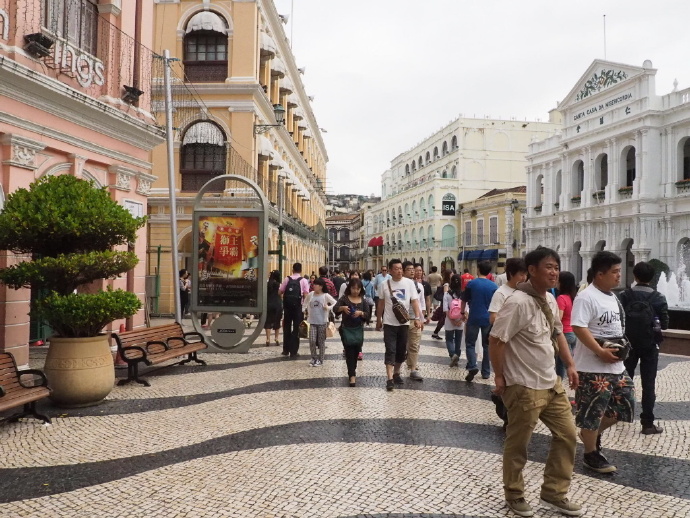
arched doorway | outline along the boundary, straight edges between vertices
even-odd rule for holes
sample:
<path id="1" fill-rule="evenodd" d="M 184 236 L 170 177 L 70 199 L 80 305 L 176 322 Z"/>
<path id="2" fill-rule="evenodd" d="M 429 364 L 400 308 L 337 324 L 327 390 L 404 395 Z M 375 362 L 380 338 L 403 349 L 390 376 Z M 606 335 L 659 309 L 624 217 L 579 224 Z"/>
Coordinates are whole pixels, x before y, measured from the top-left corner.
<path id="1" fill-rule="evenodd" d="M 572 258 L 571 263 L 571 272 L 574 276 L 577 282 L 581 282 L 583 279 L 583 262 L 582 257 L 580 253 L 581 247 L 581 243 L 582 242 L 578 241 L 573 244 Z"/>
<path id="2" fill-rule="evenodd" d="M 451 270 L 455 268 L 455 264 L 453 258 L 451 257 L 445 257 L 442 262 L 441 265 L 441 270 L 447 270 L 447 269 Z"/>

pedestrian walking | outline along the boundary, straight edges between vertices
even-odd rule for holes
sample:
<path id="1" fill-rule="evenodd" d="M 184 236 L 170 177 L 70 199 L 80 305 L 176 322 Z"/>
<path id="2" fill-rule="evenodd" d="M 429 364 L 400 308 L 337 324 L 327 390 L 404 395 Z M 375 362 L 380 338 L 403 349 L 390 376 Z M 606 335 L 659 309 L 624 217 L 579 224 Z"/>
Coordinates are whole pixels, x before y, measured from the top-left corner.
<path id="1" fill-rule="evenodd" d="M 370 316 L 367 323 L 368 327 L 371 323 L 371 321 L 373 314 L 373 309 L 375 306 L 375 290 L 373 281 L 371 271 L 363 272 L 362 281 L 363 288 L 364 290 L 365 302 L 370 306 L 369 311 Z"/>
<path id="2" fill-rule="evenodd" d="M 495 394 L 502 397 L 509 417 L 504 444 L 503 461 L 503 481 L 506 504 L 517 516 L 531 517 L 535 514 L 525 497 L 523 470 L 527 460 L 527 448 L 539 419 L 551 430 L 552 439 L 544 471 L 544 479 L 540 493 L 540 505 L 569 516 L 582 516 L 582 506 L 569 501 L 567 494 L 570 488 L 574 465 L 576 442 L 576 430 L 572 418 L 571 407 L 560 379 L 555 372 L 555 352 L 559 355 L 566 366 L 571 388 L 578 386 L 578 376 L 564 336 L 555 299 L 547 290 L 557 284 L 560 259 L 556 252 L 547 248 L 539 248 L 527 254 L 524 261 L 529 273 L 530 280 L 519 285 L 517 290 L 510 295 L 497 313 L 490 336 L 490 354 L 495 373 Z"/>
<path id="3" fill-rule="evenodd" d="M 191 286 L 190 275 L 187 269 L 180 269 L 179 272 L 179 285 L 180 303 L 180 307 L 181 317 L 185 316 L 189 313 Z"/>
<path id="4" fill-rule="evenodd" d="M 444 295 L 443 304 L 443 309 L 445 317 L 445 321 L 444 325 L 446 346 L 450 359 L 450 367 L 457 367 L 461 356 L 461 347 L 463 332 L 465 325 L 462 315 L 462 293 L 461 289 L 462 281 L 461 277 L 457 274 L 453 274 L 450 279 L 450 284 L 447 291 Z"/>
<path id="5" fill-rule="evenodd" d="M 356 278 L 351 278 L 343 296 L 339 299 L 334 307 L 334 312 L 342 314 L 342 336 L 346 354 L 346 362 L 350 387 L 356 387 L 356 369 L 358 360 L 361 353 L 364 339 L 363 325 L 370 319 L 371 307 L 365 302 L 364 289 L 361 281 Z"/>
<path id="6" fill-rule="evenodd" d="M 563 332 L 572 356 L 573 355 L 575 346 L 577 340 L 572 328 L 571 321 L 573 303 L 578 291 L 578 286 L 574 276 L 571 272 L 563 271 L 559 275 L 559 280 L 558 289 L 559 293 L 556 299 L 559 309 L 559 313 L 563 326 Z M 556 370 L 558 375 L 563 379 L 565 378 L 565 367 L 560 359 L 561 358 L 557 358 L 556 363 Z"/>
<path id="7" fill-rule="evenodd" d="M 479 371 L 477 367 L 477 357 L 475 349 L 475 345 L 480 332 L 482 342 L 483 356 L 481 366 L 481 374 L 483 379 L 488 379 L 490 375 L 490 364 L 488 346 L 488 339 L 491 326 L 488 309 L 493 295 L 497 288 L 495 283 L 485 277 L 491 272 L 491 262 L 482 260 L 478 265 L 478 278 L 468 282 L 463 291 L 463 302 L 462 307 L 463 317 L 466 322 L 465 341 L 467 358 L 468 360 L 466 381 L 471 382 Z M 466 311 L 469 306 L 469 319 Z"/>
<path id="8" fill-rule="evenodd" d="M 602 433 L 619 421 L 632 422 L 634 411 L 635 397 L 633 381 L 624 369 L 624 314 L 621 304 L 612 290 L 619 285 L 621 273 L 621 258 L 612 252 L 602 251 L 594 255 L 588 275 L 592 277 L 592 283 L 578 294 L 574 301 L 571 322 L 577 341 L 574 358 L 579 378 L 579 383 L 575 396 L 577 412 L 575 419 L 584 448 L 583 464 L 587 468 L 600 473 L 611 473 L 617 470 L 602 453 Z"/>
<path id="9" fill-rule="evenodd" d="M 470 274 L 469 269 L 465 268 L 463 274 L 461 275 L 462 283 L 462 290 L 464 291 L 467 285 L 471 281 L 474 279 L 474 276 Z"/>
<path id="10" fill-rule="evenodd" d="M 380 273 L 375 276 L 373 280 L 374 296 L 375 307 L 378 308 L 378 291 L 380 286 L 385 282 L 391 278 L 391 276 L 388 272 L 388 268 L 386 264 L 380 268 Z"/>
<path id="11" fill-rule="evenodd" d="M 508 297 L 514 293 L 520 283 L 525 282 L 527 278 L 527 268 L 523 259 L 517 258 L 510 258 L 506 260 L 505 270 L 505 282 L 499 286 L 493 295 L 489 307 L 490 322 L 492 326 L 498 313 L 505 303 Z M 491 399 L 495 406 L 496 413 L 503 421 L 503 429 L 506 430 L 508 421 L 507 410 L 501 397 L 492 393 Z"/>
<path id="12" fill-rule="evenodd" d="M 292 274 L 284 279 L 279 288 L 279 292 L 283 298 L 283 350 L 281 354 L 285 356 L 289 355 L 292 358 L 298 358 L 299 342 L 299 327 L 304 318 L 302 306 L 305 297 L 309 292 L 309 282 L 302 277 L 302 267 L 301 263 L 293 263 Z"/>
<path id="13" fill-rule="evenodd" d="M 649 285 L 655 276 L 655 269 L 647 262 L 639 262 L 632 268 L 636 285 L 622 292 L 619 297 L 626 314 L 626 336 L 630 341 L 632 348 L 628 357 L 624 362 L 628 374 L 633 379 L 639 361 L 642 387 L 641 405 L 642 409 L 640 417 L 642 427 L 641 433 L 646 435 L 663 433 L 663 427 L 654 424 L 655 387 L 658 365 L 659 345 L 663 338 L 660 331 L 668 328 L 669 321 L 668 306 L 665 296 Z"/>
<path id="14" fill-rule="evenodd" d="M 328 269 L 325 265 L 319 268 L 319 278 L 325 281 L 326 288 L 325 292 L 329 294 L 334 298 L 337 298 L 338 293 L 332 280 L 328 278 Z"/>
<path id="15" fill-rule="evenodd" d="M 283 309 L 279 290 L 281 282 L 279 270 L 274 270 L 270 273 L 267 285 L 267 314 L 264 326 L 266 334 L 266 346 L 271 346 L 271 330 L 274 331 L 276 347 L 280 345 L 279 338 L 279 332 L 281 325 Z"/>
<path id="16" fill-rule="evenodd" d="M 401 311 L 394 311 L 393 299 L 409 314 L 411 310 L 417 319 L 413 325 L 418 328 L 423 326 L 422 315 L 419 307 L 417 291 L 412 280 L 403 277 L 403 269 L 401 259 L 393 259 L 388 263 L 388 268 L 391 273 L 391 279 L 380 285 L 378 293 L 377 318 L 376 331 L 384 331 L 385 357 L 385 362 L 387 378 L 386 389 L 392 391 L 395 385 L 404 383 L 400 373 L 400 368 L 406 357 L 408 332 L 410 325 L 407 321 L 403 322 L 395 315 Z"/>
<path id="17" fill-rule="evenodd" d="M 451 277 L 453 275 L 452 270 L 447 269 L 443 271 L 442 280 L 443 284 L 437 288 L 437 290 L 433 298 L 442 304 L 444 299 L 445 294 L 448 291 Z M 444 328 L 446 316 L 446 312 L 441 312 L 436 327 L 431 336 L 433 338 L 439 340 L 444 339 L 439 334 L 441 328 Z"/>
<path id="18" fill-rule="evenodd" d="M 326 331 L 329 321 L 329 314 L 331 309 L 336 303 L 335 299 L 325 292 L 326 286 L 322 278 L 314 280 L 314 290 L 305 297 L 303 309 L 307 316 L 307 321 L 309 324 L 309 340 L 311 357 L 310 366 L 315 367 L 323 366 L 325 350 Z"/>
<path id="19" fill-rule="evenodd" d="M 432 296 L 433 292 L 430 283 L 424 280 L 424 271 L 423 266 L 419 263 L 414 263 L 414 279 L 417 284 L 421 284 L 423 287 L 423 296 L 419 303 L 423 302 L 422 309 L 425 320 L 425 325 L 431 322 L 430 318 L 432 309 Z"/>
<path id="20" fill-rule="evenodd" d="M 427 278 L 431 288 L 432 294 L 435 294 L 440 286 L 442 286 L 443 282 L 443 277 L 438 273 L 438 269 L 435 265 L 430 268 L 430 272 Z M 439 306 L 442 302 L 433 297 L 432 304 L 434 309 Z"/>
<path id="21" fill-rule="evenodd" d="M 407 339 L 407 346 L 406 364 L 410 373 L 410 379 L 417 381 L 423 381 L 423 378 L 418 369 L 418 359 L 420 348 L 423 326 L 425 321 L 423 317 L 419 326 L 415 315 L 410 315 L 409 327 Z M 425 304 L 424 289 L 423 285 L 416 280 L 415 266 L 411 261 L 406 261 L 402 263 L 404 276 L 412 281 L 418 297 L 418 302 L 421 314 L 424 315 L 425 309 Z"/>

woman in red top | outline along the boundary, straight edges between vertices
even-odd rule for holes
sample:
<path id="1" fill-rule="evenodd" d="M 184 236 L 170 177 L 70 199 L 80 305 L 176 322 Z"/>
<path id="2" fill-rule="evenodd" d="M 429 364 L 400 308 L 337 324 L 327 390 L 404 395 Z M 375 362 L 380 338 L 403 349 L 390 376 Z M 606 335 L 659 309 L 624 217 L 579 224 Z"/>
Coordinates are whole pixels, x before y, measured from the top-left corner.
<path id="1" fill-rule="evenodd" d="M 560 318 L 563 325 L 563 332 L 570 349 L 572 356 L 576 341 L 576 338 L 571 325 L 571 316 L 573 305 L 573 301 L 578 291 L 578 287 L 573 274 L 567 271 L 562 271 L 559 275 L 559 294 L 556 300 L 559 308 Z M 559 356 L 556 362 L 556 372 L 563 380 L 565 375 L 565 368 Z"/>

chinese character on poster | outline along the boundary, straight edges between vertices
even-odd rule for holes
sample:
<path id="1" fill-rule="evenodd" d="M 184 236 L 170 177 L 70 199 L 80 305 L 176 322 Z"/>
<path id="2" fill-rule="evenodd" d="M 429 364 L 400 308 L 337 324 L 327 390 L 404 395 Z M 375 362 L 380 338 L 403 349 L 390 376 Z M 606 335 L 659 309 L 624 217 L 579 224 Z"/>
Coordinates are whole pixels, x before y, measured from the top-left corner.
<path id="1" fill-rule="evenodd" d="M 249 217 L 231 216 L 199 216 L 198 273 L 198 306 L 258 307 L 258 280 L 261 275 L 259 268 L 259 218 L 254 216 Z"/>

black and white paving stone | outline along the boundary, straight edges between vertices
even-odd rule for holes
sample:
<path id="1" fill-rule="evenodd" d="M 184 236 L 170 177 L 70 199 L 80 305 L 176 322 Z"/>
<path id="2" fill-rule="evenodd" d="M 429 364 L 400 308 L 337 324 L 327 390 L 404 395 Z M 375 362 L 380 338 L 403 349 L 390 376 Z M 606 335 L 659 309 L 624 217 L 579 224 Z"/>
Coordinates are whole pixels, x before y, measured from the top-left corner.
<path id="1" fill-rule="evenodd" d="M 489 397 L 493 379 L 465 383 L 464 357 L 459 368 L 450 368 L 444 343 L 430 339 L 431 330 L 425 328 L 420 360 L 423 383 L 410 380 L 390 393 L 385 391 L 382 335 L 372 330 L 365 333 L 365 358 L 358 366 L 357 388 L 348 388 L 345 365 L 337 339 L 328 339 L 325 366 L 309 368 L 308 346 L 303 342 L 298 360 L 284 359 L 278 347 L 252 349 L 248 355 L 202 353 L 209 366 L 177 366 L 155 369 L 146 375 L 153 385 L 116 387 L 103 405 L 67 411 L 43 402 L 38 407 L 53 418 L 52 426 L 32 420 L 0 425 L 0 517 L 365 517 L 380 518 L 512 516 L 504 506 L 501 478 L 501 455 L 503 434 Z M 666 432 L 654 437 L 639 434 L 639 423 L 618 425 L 604 436 L 604 450 L 619 471 L 612 476 L 595 475 L 582 469 L 580 444 L 570 498 L 583 504 L 591 517 L 690 517 L 690 358 L 662 355 L 658 380 L 657 413 Z M 537 506 L 550 435 L 542 424 L 536 428 L 525 473 L 528 500 L 540 516 L 558 516 Z M 42 367 L 42 349 L 32 350 L 32 365 Z"/>

